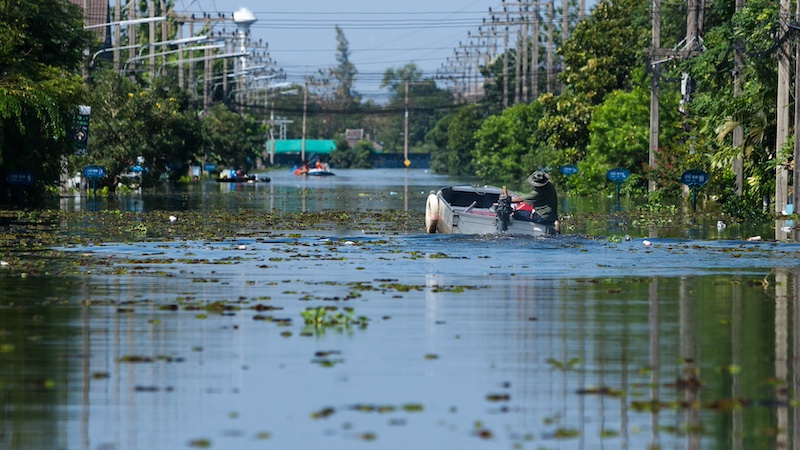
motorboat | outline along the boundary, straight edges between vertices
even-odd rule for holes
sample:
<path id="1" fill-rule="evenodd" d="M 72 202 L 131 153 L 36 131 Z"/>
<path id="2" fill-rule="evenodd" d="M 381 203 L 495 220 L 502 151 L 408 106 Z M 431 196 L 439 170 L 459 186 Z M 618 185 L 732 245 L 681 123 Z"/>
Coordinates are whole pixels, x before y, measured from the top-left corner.
<path id="1" fill-rule="evenodd" d="M 269 182 L 272 180 L 268 177 L 260 177 L 254 174 L 252 175 L 239 175 L 239 176 L 216 178 L 215 180 L 219 183 L 244 183 L 265 182 Z"/>
<path id="2" fill-rule="evenodd" d="M 552 225 L 540 224 L 525 220 L 514 219 L 511 199 L 520 195 L 509 191 L 505 187 L 485 186 L 462 186 L 444 187 L 436 192 L 431 192 L 427 198 L 425 218 L 425 225 L 427 233 L 460 234 L 493 234 L 504 233 L 517 235 L 540 236 L 558 234 L 558 222 Z"/>
<path id="3" fill-rule="evenodd" d="M 300 167 L 293 170 L 293 175 L 304 176 L 315 176 L 320 177 L 329 176 L 333 176 L 336 174 L 326 168 L 317 168 L 319 167 L 312 168 L 308 168 Z"/>
<path id="4" fill-rule="evenodd" d="M 322 169 L 314 168 L 315 169 L 310 169 L 306 174 L 306 176 L 316 176 L 320 177 L 329 176 L 334 176 L 335 174 L 331 171 L 326 169 Z"/>

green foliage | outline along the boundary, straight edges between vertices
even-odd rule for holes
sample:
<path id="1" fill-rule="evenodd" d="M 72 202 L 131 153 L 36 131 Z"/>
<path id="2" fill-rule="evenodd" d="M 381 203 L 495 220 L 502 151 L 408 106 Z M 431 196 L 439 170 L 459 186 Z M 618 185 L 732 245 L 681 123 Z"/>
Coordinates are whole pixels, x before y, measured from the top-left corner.
<path id="1" fill-rule="evenodd" d="M 203 153 L 194 155 L 196 159 L 216 164 L 219 168 L 226 167 L 247 170 L 255 166 L 255 160 L 263 150 L 262 146 L 264 131 L 255 120 L 247 116 L 243 117 L 232 111 L 222 104 L 218 104 L 212 107 L 208 115 L 202 119 Z"/>
<path id="2" fill-rule="evenodd" d="M 485 180 L 493 182 L 516 183 L 523 181 L 535 168 L 530 156 L 533 152 L 528 144 L 532 141 L 536 122 L 542 115 L 543 111 L 539 102 L 530 105 L 522 104 L 507 108 L 500 116 L 492 116 L 485 120 L 475 136 L 477 140 L 474 155 L 474 163 L 476 175 Z"/>
<path id="3" fill-rule="evenodd" d="M 413 152 L 423 147 L 426 139 L 426 134 L 435 127 L 438 121 L 445 115 L 452 104 L 452 94 L 438 87 L 433 78 L 425 78 L 423 73 L 413 62 L 402 67 L 386 69 L 380 86 L 387 88 L 392 94 L 384 112 L 388 113 L 381 130 L 377 135 L 377 140 L 383 143 L 383 151 L 398 153 L 404 151 L 405 143 L 405 114 L 408 110 L 408 139 L 409 149 Z"/>
<path id="4" fill-rule="evenodd" d="M 55 0 L 7 0 L 0 3 L 0 175 L 13 170 L 33 173 L 37 181 L 36 190 L 42 194 L 59 182 L 62 158 L 72 150 L 73 142 L 69 134 L 77 109 L 85 93 L 81 77 L 74 71 L 79 67 L 83 46 L 89 41 L 83 29 L 80 9 L 67 2 Z M 5 195 L 3 180 L 0 184 L 0 194 Z"/>
<path id="5" fill-rule="evenodd" d="M 755 223 L 761 223 L 771 218 L 764 209 L 762 203 L 762 196 L 756 191 L 751 189 L 744 191 L 742 196 L 734 195 L 731 191 L 725 196 L 722 205 L 722 212 L 740 222 Z"/>
<path id="6" fill-rule="evenodd" d="M 149 90 L 112 71 L 99 71 L 94 77 L 89 103 L 92 108 L 89 143 L 86 154 L 71 156 L 70 162 L 71 171 L 76 172 L 87 165 L 100 165 L 106 168 L 107 178 L 101 182 L 114 189 L 118 180 L 117 176 L 128 171 L 135 165 L 139 164 L 148 169 L 143 181 L 149 184 L 167 172 L 176 179 L 186 171 L 185 163 L 193 159 L 194 152 L 202 147 L 201 123 L 196 120 L 196 113 L 190 109 L 187 95 L 168 79 L 159 77 Z"/>
<path id="7" fill-rule="evenodd" d="M 346 168 L 373 168 L 372 162 L 375 152 L 370 142 L 366 140 L 361 140 L 351 149 L 348 143 L 343 139 L 337 140 L 337 147 L 330 155 L 330 164 L 335 167 Z"/>
<path id="8" fill-rule="evenodd" d="M 560 75 L 560 79 L 569 86 L 569 90 L 583 97 L 592 104 L 601 104 L 607 95 L 616 90 L 627 90 L 638 84 L 633 74 L 635 68 L 645 66 L 649 47 L 651 22 L 648 12 L 649 3 L 636 0 L 621 0 L 617 1 L 601 1 L 590 16 L 578 23 L 561 50 L 565 69 Z"/>
<path id="9" fill-rule="evenodd" d="M 464 107 L 440 120 L 432 132 L 426 136 L 426 140 L 434 143 L 436 147 L 431 153 L 431 169 L 437 172 L 455 175 L 470 175 L 474 173 L 472 161 L 472 154 L 476 145 L 475 133 L 480 127 L 485 118 L 478 106 L 473 104 Z"/>

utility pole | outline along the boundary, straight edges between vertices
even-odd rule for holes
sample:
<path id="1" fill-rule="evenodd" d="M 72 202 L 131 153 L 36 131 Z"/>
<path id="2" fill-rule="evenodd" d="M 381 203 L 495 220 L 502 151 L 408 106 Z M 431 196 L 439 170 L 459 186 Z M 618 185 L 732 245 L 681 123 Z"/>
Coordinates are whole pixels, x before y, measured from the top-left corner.
<path id="1" fill-rule="evenodd" d="M 739 97 L 742 93 L 742 73 L 744 69 L 744 41 L 740 39 L 735 45 L 733 82 L 734 86 L 734 97 Z M 744 183 L 743 162 L 743 156 L 736 156 L 732 163 L 732 170 L 735 176 L 735 189 L 736 195 L 742 196 Z M 740 123 L 733 131 L 732 140 L 732 146 L 735 148 L 741 147 L 744 142 L 744 135 L 743 128 Z M 735 11 L 738 12 L 744 8 L 744 0 L 736 0 L 735 5 Z M 795 103 L 800 106 L 800 101 Z"/>
<path id="2" fill-rule="evenodd" d="M 409 112 L 408 108 L 409 86 L 409 82 L 407 79 L 405 82 L 405 106 L 404 129 L 404 164 L 408 167 L 410 163 L 408 159 L 408 150 L 409 128 Z"/>
<path id="3" fill-rule="evenodd" d="M 788 39 L 789 28 L 784 19 L 779 21 L 779 27 L 777 40 L 780 45 L 777 53 L 778 61 L 777 112 L 777 122 L 775 155 L 778 163 L 776 167 L 775 204 L 774 212 L 780 214 L 786 209 L 788 190 L 788 166 L 782 162 L 780 155 L 783 148 L 788 141 L 789 129 L 789 106 L 790 100 L 789 96 L 790 72 L 789 58 L 790 54 L 790 43 Z M 779 17 L 786 18 L 790 15 L 791 0 L 781 0 Z"/>
<path id="4" fill-rule="evenodd" d="M 115 48 L 113 52 L 113 66 L 115 73 L 119 73 L 120 65 L 120 52 L 119 48 L 121 45 L 120 38 L 121 40 L 121 26 L 114 26 L 114 40 L 113 44 Z M 114 22 L 121 22 L 121 0 L 115 0 L 114 13 Z"/>
<path id="5" fill-rule="evenodd" d="M 699 0 L 688 0 L 687 33 L 683 48 L 679 50 L 673 49 L 662 49 L 660 39 L 661 0 L 652 0 L 652 44 L 650 61 L 651 77 L 650 130 L 649 157 L 649 167 L 656 167 L 655 155 L 659 144 L 660 121 L 659 112 L 659 78 L 660 74 L 659 65 L 674 59 L 687 59 L 701 53 L 702 49 L 699 31 L 701 22 L 700 16 Z M 690 81 L 687 74 L 682 81 L 682 111 L 688 101 Z M 648 187 L 650 193 L 656 189 L 655 181 L 649 180 Z"/>
<path id="6" fill-rule="evenodd" d="M 650 67 L 651 71 L 650 127 L 649 146 L 649 167 L 656 167 L 655 155 L 658 147 L 660 126 L 659 91 L 660 70 L 658 66 L 659 62 L 653 61 L 655 57 L 651 57 Z M 660 24 L 661 0 L 652 0 L 652 35 L 651 39 L 652 45 L 651 51 L 654 52 L 660 48 Z M 654 180 L 648 180 L 648 187 L 649 192 L 655 191 L 656 186 Z"/>
<path id="7" fill-rule="evenodd" d="M 307 100 L 308 82 L 306 81 L 304 89 L 303 104 L 302 132 L 301 151 L 301 163 L 305 163 L 306 136 L 307 114 Z"/>
<path id="8" fill-rule="evenodd" d="M 800 204 L 800 182 L 798 178 L 800 174 L 797 169 L 800 159 L 800 101 L 798 101 L 800 94 L 800 77 L 797 75 L 800 74 L 800 34 L 798 34 L 798 30 L 794 30 L 795 36 L 795 98 L 794 134 L 793 183 L 793 208 Z M 798 2 L 796 8 L 796 17 L 800 17 L 800 2 Z M 796 208 L 792 214 L 797 214 Z M 797 240 L 797 234 L 794 239 Z"/>
<path id="9" fill-rule="evenodd" d="M 149 26 L 149 55 L 150 73 L 151 81 L 155 76 L 155 49 L 152 43 L 156 42 L 155 35 L 155 22 L 150 21 Z M 154 0 L 148 0 L 148 14 L 151 19 L 155 17 Z"/>
<path id="10" fill-rule="evenodd" d="M 136 29 L 136 25 L 132 23 L 128 27 L 128 35 L 129 43 L 131 47 L 129 51 L 129 55 L 128 59 L 133 59 L 136 55 L 136 46 L 137 42 Z M 136 19 L 136 6 L 137 2 L 130 1 L 128 2 L 129 8 L 129 19 L 133 20 Z M 131 66 L 131 69 L 134 70 L 136 66 Z"/>

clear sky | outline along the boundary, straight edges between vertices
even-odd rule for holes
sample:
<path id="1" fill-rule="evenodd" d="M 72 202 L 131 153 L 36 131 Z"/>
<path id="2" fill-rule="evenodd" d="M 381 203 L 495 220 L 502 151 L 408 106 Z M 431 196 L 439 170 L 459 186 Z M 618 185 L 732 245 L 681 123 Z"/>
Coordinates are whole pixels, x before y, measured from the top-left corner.
<path id="1" fill-rule="evenodd" d="M 447 63 L 447 57 L 453 57 L 456 49 L 464 50 L 460 43 L 467 45 L 471 35 L 474 39 L 483 21 L 491 19 L 490 10 L 498 11 L 500 0 L 404 0 L 396 1 L 374 0 L 292 0 L 284 1 L 246 0 L 175 0 L 175 11 L 197 13 L 208 12 L 215 17 L 222 12 L 228 17 L 243 7 L 254 13 L 258 21 L 251 27 L 251 39 L 267 41 L 270 57 L 287 75 L 287 81 L 302 83 L 305 75 L 313 75 L 321 68 L 336 66 L 337 44 L 335 26 L 341 27 L 349 44 L 350 58 L 358 72 L 355 90 L 366 98 L 381 102 L 387 99 L 387 93 L 378 87 L 386 68 L 398 68 L 413 62 L 428 76 L 432 76 Z M 235 30 L 232 20 L 225 29 L 229 32 Z M 214 30 L 224 27 L 219 25 Z"/>

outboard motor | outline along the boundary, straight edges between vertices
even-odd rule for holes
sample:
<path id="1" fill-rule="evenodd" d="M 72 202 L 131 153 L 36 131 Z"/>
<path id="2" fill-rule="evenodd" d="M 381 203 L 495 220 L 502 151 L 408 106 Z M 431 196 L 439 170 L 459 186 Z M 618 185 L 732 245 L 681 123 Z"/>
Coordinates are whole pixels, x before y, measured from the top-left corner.
<path id="1" fill-rule="evenodd" d="M 507 192 L 506 187 L 503 187 L 503 193 L 499 196 L 496 211 L 497 218 L 496 223 L 498 232 L 504 232 L 508 230 L 513 210 L 511 204 L 511 198 Z"/>

